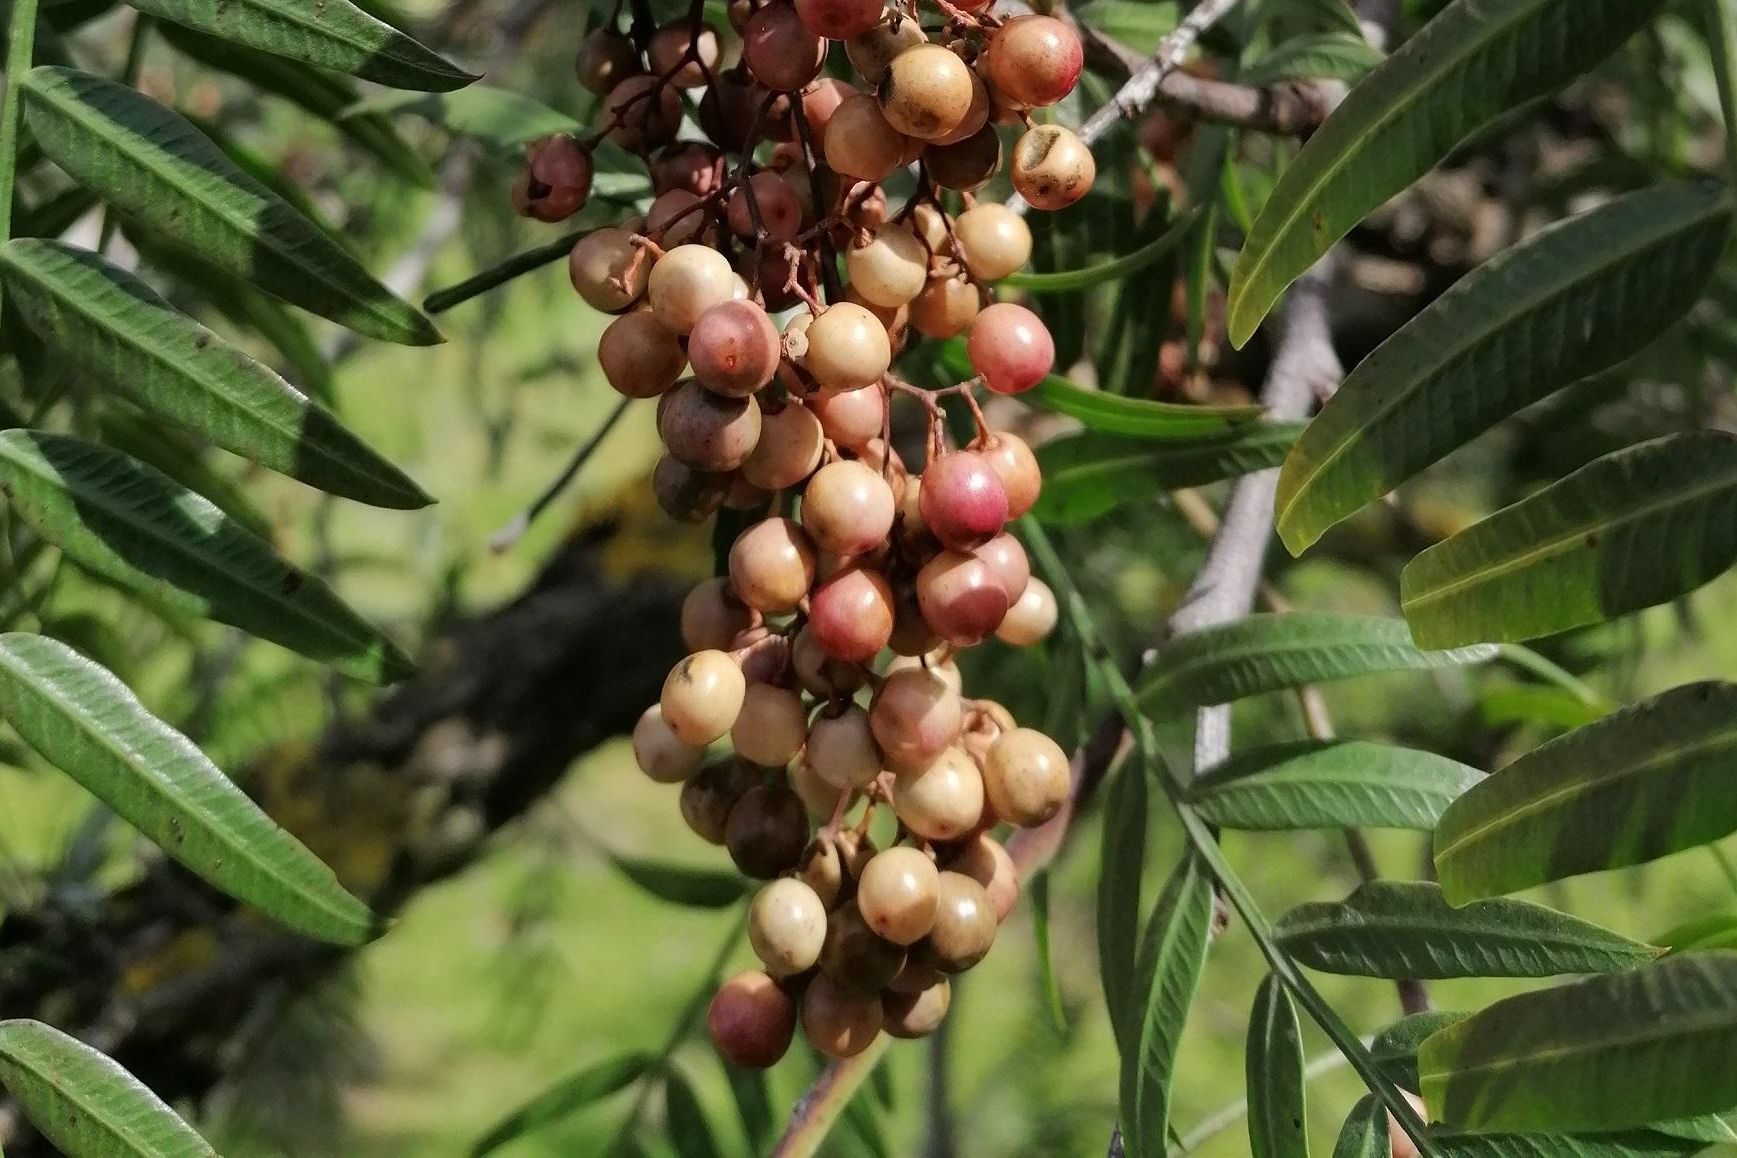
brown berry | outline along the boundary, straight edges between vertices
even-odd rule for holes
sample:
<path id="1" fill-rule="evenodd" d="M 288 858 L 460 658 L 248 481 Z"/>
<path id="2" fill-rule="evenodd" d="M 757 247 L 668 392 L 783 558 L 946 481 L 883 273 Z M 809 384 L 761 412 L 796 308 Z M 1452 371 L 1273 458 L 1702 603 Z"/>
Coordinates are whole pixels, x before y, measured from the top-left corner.
<path id="1" fill-rule="evenodd" d="M 821 974 L 846 989 L 861 992 L 876 992 L 885 986 L 902 968 L 906 955 L 904 947 L 882 938 L 870 928 L 853 900 L 842 905 L 831 913 L 820 961 Z"/>
<path id="2" fill-rule="evenodd" d="M 889 990 L 883 996 L 883 1017 L 885 1030 L 892 1036 L 903 1039 L 915 1039 L 927 1036 L 939 1028 L 950 1008 L 951 988 L 948 978 L 941 977 L 931 985 L 914 993 L 905 993 Z"/>
<path id="3" fill-rule="evenodd" d="M 867 714 L 861 707 L 851 704 L 833 713 L 823 712 L 815 717 L 811 725 L 805 758 L 806 764 L 824 781 L 841 790 L 859 789 L 872 782 L 884 767 L 881 755 L 874 741 Z"/>
<path id="4" fill-rule="evenodd" d="M 982 769 L 985 792 L 990 805 L 999 818 L 1018 827 L 1035 827 L 1056 815 L 1065 804 L 1072 787 L 1068 757 L 1054 740 L 1036 729 L 1018 728 L 1004 733 L 990 748 Z"/>
<path id="5" fill-rule="evenodd" d="M 923 960 L 934 963 L 943 973 L 956 973 L 969 969 L 981 961 L 993 945 L 998 922 L 989 894 L 979 882 L 961 873 L 949 871 L 940 873 L 938 879 L 938 906 L 933 926 L 919 953 Z"/>
<path id="6" fill-rule="evenodd" d="M 594 308 L 606 312 L 617 312 L 625 309 L 645 292 L 651 264 L 648 257 L 642 257 L 632 243 L 633 234 L 624 229 L 606 228 L 592 231 L 575 244 L 569 259 L 570 280 L 582 299 Z"/>
<path id="7" fill-rule="evenodd" d="M 707 1023 L 709 1032 L 720 1054 L 732 1064 L 753 1069 L 768 1069 L 784 1056 L 793 1037 L 797 1016 L 795 1002 L 764 972 L 750 971 L 732 977 L 721 986 L 708 1007 Z"/>
<path id="8" fill-rule="evenodd" d="M 761 429 L 761 414 L 755 398 L 726 397 L 705 388 L 693 379 L 684 380 L 660 397 L 657 415 L 657 430 L 670 455 L 698 471 L 728 472 L 742 465 L 757 444 Z"/>
<path id="9" fill-rule="evenodd" d="M 615 318 L 603 331 L 598 341 L 597 354 L 598 363 L 610 385 L 625 397 L 638 399 L 654 397 L 664 392 L 678 380 L 687 363 L 678 338 L 655 319 L 649 311 L 633 311 Z"/>
<path id="10" fill-rule="evenodd" d="M 963 707 L 960 696 L 939 673 L 920 666 L 890 671 L 873 698 L 870 710 L 871 729 L 887 765 L 894 773 L 921 771 L 958 740 L 963 724 Z"/>
<path id="11" fill-rule="evenodd" d="M 879 994 L 854 992 L 837 985 L 824 975 L 813 979 L 804 994 L 800 1014 L 804 1035 L 816 1049 L 831 1057 L 846 1058 L 860 1053 L 871 1045 L 880 1032 L 883 1014 Z"/>
<path id="12" fill-rule="evenodd" d="M 798 692 L 766 683 L 748 685 L 742 707 L 731 729 L 731 741 L 739 756 L 756 764 L 777 768 L 785 766 L 800 753 L 807 737 L 807 714 Z"/>
<path id="13" fill-rule="evenodd" d="M 600 96 L 607 94 L 622 80 L 639 73 L 642 69 L 638 53 L 627 37 L 613 29 L 599 28 L 588 33 L 580 44 L 574 66 L 578 82 L 589 91 Z"/>
<path id="14" fill-rule="evenodd" d="M 1090 149 L 1071 131 L 1059 125 L 1038 125 L 1023 134 L 1014 147 L 1009 172 L 1015 189 L 1034 208 L 1053 211 L 1072 205 L 1089 192 L 1095 180 L 1096 168 Z"/>
<path id="15" fill-rule="evenodd" d="M 922 43 L 908 48 L 895 57 L 877 84 L 877 94 L 883 114 L 890 125 L 898 132 L 927 141 L 943 136 L 956 128 L 972 104 L 971 70 L 956 53 L 938 44 Z"/>
<path id="16" fill-rule="evenodd" d="M 813 412 L 801 403 L 789 401 L 781 409 L 763 413 L 760 439 L 741 469 L 742 476 L 755 485 L 768 490 L 778 490 L 795 486 L 815 472 L 823 454 L 825 434 Z"/>
<path id="17" fill-rule="evenodd" d="M 790 789 L 782 785 L 763 784 L 750 789 L 732 808 L 725 829 L 725 845 L 736 867 L 746 875 L 757 879 L 770 880 L 795 867 L 810 836 L 808 816 L 801 799 Z"/>
<path id="18" fill-rule="evenodd" d="M 683 784 L 679 804 L 682 817 L 694 833 L 710 844 L 724 845 L 728 819 L 733 809 L 743 796 L 762 781 L 761 773 L 743 761 L 731 759 L 705 766 Z"/>

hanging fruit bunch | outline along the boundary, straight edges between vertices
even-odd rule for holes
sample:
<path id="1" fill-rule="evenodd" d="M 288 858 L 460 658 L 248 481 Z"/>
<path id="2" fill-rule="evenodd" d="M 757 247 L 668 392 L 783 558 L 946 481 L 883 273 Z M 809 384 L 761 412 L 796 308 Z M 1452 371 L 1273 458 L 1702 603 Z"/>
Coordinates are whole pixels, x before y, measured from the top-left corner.
<path id="1" fill-rule="evenodd" d="M 689 650 L 633 732 L 637 762 L 653 780 L 678 785 L 687 825 L 764 885 L 750 907 L 748 934 L 764 968 L 725 981 L 710 1007 L 709 1025 L 720 1052 L 737 1064 L 768 1067 L 785 1053 L 798 1023 L 814 1047 L 839 1058 L 864 1050 L 881 1032 L 919 1038 L 947 1014 L 950 978 L 982 960 L 1019 894 L 1018 873 L 995 830 L 1040 825 L 1064 807 L 1071 784 L 1066 754 L 992 701 L 965 698 L 952 654 L 990 638 L 1029 646 L 1053 628 L 1057 605 L 1006 526 L 1038 498 L 1041 472 L 1025 441 L 987 425 L 973 390 L 1015 395 L 1051 372 L 1055 346 L 1041 319 L 1020 304 L 987 301 L 987 287 L 1027 264 L 1033 239 L 1017 208 L 972 196 L 1002 170 L 1005 126 L 1012 187 L 1031 208 L 1059 210 L 1086 194 L 1096 175 L 1090 149 L 1068 129 L 1029 117 L 1072 91 L 1082 66 L 1082 43 L 1067 23 L 1043 15 L 991 16 L 984 1 L 884 7 L 882 0 L 730 0 L 740 61 L 724 67 L 721 39 L 698 5 L 676 22 L 591 31 L 578 52 L 579 80 L 603 99 L 596 135 L 539 141 L 513 192 L 518 211 L 545 221 L 570 217 L 588 199 L 596 141 L 607 139 L 646 161 L 655 196 L 643 218 L 587 233 L 571 251 L 570 279 L 586 303 L 614 315 L 597 349 L 607 380 L 627 398 L 655 398 L 664 454 L 652 477 L 659 504 L 675 518 L 700 522 L 722 509 L 764 512 L 730 546 L 727 573 L 690 593 L 681 626 Z M 964 339 L 974 378 L 939 390 L 921 389 L 893 373 L 894 359 L 916 338 Z M 891 415 L 897 398 L 926 421 L 920 472 L 893 448 Z M 942 401 L 952 396 L 969 411 L 976 435 L 961 447 L 950 443 Z M 854 81 L 820 76 L 833 40 L 844 42 Z M 869 836 L 877 811 L 897 818 L 884 848 Z M 678 139 L 690 101 L 705 140 Z M 895 209 L 886 185 L 910 191 Z"/>

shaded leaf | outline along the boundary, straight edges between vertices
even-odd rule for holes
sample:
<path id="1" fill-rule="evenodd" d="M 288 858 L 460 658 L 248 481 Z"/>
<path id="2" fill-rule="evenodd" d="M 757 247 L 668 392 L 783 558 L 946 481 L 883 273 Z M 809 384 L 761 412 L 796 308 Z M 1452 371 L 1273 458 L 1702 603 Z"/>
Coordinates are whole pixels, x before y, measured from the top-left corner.
<path id="1" fill-rule="evenodd" d="M 1200 982 L 1212 922 L 1213 898 L 1210 878 L 1197 858 L 1187 853 L 1170 878 L 1147 923 L 1139 953 L 1135 987 L 1136 1019 L 1127 1026 L 1134 1034 L 1122 1049 L 1121 1116 L 1130 1154 L 1163 1154 L 1166 1143 L 1177 1053 L 1184 1026 Z"/>
<path id="2" fill-rule="evenodd" d="M 338 883 L 330 869 L 254 804 L 189 739 L 150 713 L 113 674 L 56 640 L 39 634 L 0 634 L 0 713 L 26 742 L 184 866 L 215 887 L 309 937 L 344 945 L 363 944 L 383 931 L 382 921 Z"/>
<path id="3" fill-rule="evenodd" d="M 1248 1128 L 1251 1158 L 1307 1158 L 1309 1153 L 1306 1118 L 1304 1061 L 1298 1019 L 1291 997 L 1277 978 L 1268 974 L 1257 991 L 1248 1030 L 1245 1067 L 1248 1096 Z"/>
<path id="4" fill-rule="evenodd" d="M 1097 287 L 1145 270 L 1170 254 L 1187 236 L 1200 214 L 1198 209 L 1183 214 L 1160 236 L 1119 257 L 1087 267 L 1065 271 L 1016 273 L 1002 280 L 999 285 L 1041 295 L 1048 293 L 1068 293 Z"/>
<path id="5" fill-rule="evenodd" d="M 752 891 L 752 883 L 737 872 L 694 867 L 612 853 L 609 860 L 633 883 L 659 899 L 684 906 L 714 909 L 727 907 L 747 897 Z"/>
<path id="6" fill-rule="evenodd" d="M 100 442 L 156 468 L 187 489 L 203 495 L 248 530 L 269 542 L 277 533 L 272 519 L 259 509 L 233 475 L 215 468 L 208 450 L 197 439 L 165 424 L 149 414 L 116 406 L 98 416 Z"/>
<path id="7" fill-rule="evenodd" d="M 1253 614 L 1235 622 L 1184 635 L 1163 646 L 1141 681 L 1138 692 L 1143 707 L 1168 714 L 1210 704 L 1225 703 L 1265 692 L 1382 671 L 1425 670 L 1482 662 L 1497 654 L 1493 646 L 1477 646 L 1448 651 L 1424 651 L 1415 646 L 1404 622 L 1397 619 L 1324 613 Z"/>
<path id="8" fill-rule="evenodd" d="M 1737 684 L 1706 682 L 1679 687 L 1542 745 L 1471 789 L 1445 813 L 1436 831 L 1435 862 L 1446 895 L 1453 903 L 1510 892 L 1582 873 L 1637 864 L 1721 839 L 1737 830 Z"/>
<path id="9" fill-rule="evenodd" d="M 1466 1018 L 1469 1014 L 1462 1011 L 1438 1011 L 1432 1010 L 1409 1015 L 1392 1024 L 1375 1035 L 1369 1045 L 1370 1057 L 1383 1074 L 1400 1087 L 1414 1092 L 1418 1091 L 1417 1053 L 1423 1041 L 1442 1029 Z"/>
<path id="10" fill-rule="evenodd" d="M 1555 91 L 1606 57 L 1664 6 L 1664 0 L 1512 0 L 1498 5 L 1476 0 L 1455 0 L 1357 86 L 1287 168 L 1256 221 L 1233 271 L 1227 308 L 1229 337 L 1242 347 L 1287 286 L 1369 213 L 1411 184 L 1483 126 L 1511 110 Z"/>
<path id="11" fill-rule="evenodd" d="M 1470 1130 L 1626 1130 L 1655 1121 L 1721 1112 L 1737 1104 L 1737 1068 L 1729 1063 L 1737 1047 L 1737 953 L 1721 951 L 1667 957 L 1646 967 L 1505 999 L 1426 1040 L 1418 1057 L 1423 1094 L 1433 1117 Z"/>
<path id="12" fill-rule="evenodd" d="M 1044 871 L 1032 877 L 1026 890 L 1038 957 L 1039 981 L 1052 1022 L 1059 1033 L 1067 1031 L 1067 1019 L 1052 956 L 1050 920 L 1050 880 L 1048 872 Z"/>
<path id="13" fill-rule="evenodd" d="M 1304 742 L 1244 750 L 1192 782 L 1189 793 L 1197 811 L 1207 822 L 1234 829 L 1279 831 L 1296 829 L 1349 827 L 1431 829 L 1449 804 L 1484 776 L 1477 770 L 1435 753 L 1356 740 Z"/>
<path id="14" fill-rule="evenodd" d="M 0 486 L 21 518 L 78 564 L 112 582 L 140 592 L 175 612 L 218 620 L 300 652 L 347 673 L 380 683 L 410 675 L 413 666 L 397 646 L 345 605 L 322 580 L 299 570 L 205 499 L 180 486 L 158 471 L 113 450 L 64 436 L 16 428 L 0 433 Z"/>
<path id="15" fill-rule="evenodd" d="M 423 346 L 442 340 L 430 321 L 371 277 L 346 252 L 280 198 L 249 177 L 185 119 L 126 86 L 68 69 L 38 66 L 23 78 L 24 116 L 34 137 L 56 164 L 168 242 L 275 295 L 372 337 Z"/>
<path id="16" fill-rule="evenodd" d="M 340 114 L 347 118 L 404 112 L 419 116 L 453 134 L 474 138 L 504 151 L 556 133 L 582 131 L 583 126 L 572 117 L 515 91 L 477 84 L 462 91 L 442 94 L 387 93 L 356 102 Z"/>
<path id="17" fill-rule="evenodd" d="M 462 87 L 477 79 L 391 26 L 361 10 L 347 0 L 322 0 L 318 5 L 292 0 L 127 0 L 131 6 L 165 20 L 203 31 L 226 41 L 402 89 L 445 91 Z"/>
<path id="18" fill-rule="evenodd" d="M 626 1054 L 597 1063 L 558 1079 L 504 1118 L 471 1147 L 471 1158 L 481 1158 L 520 1137 L 548 1126 L 631 1085 L 653 1067 L 655 1059 L 645 1054 Z"/>
<path id="19" fill-rule="evenodd" d="M 1146 0 L 1091 0 L 1074 11 L 1079 24 L 1099 31 L 1142 55 L 1148 55 L 1155 50 L 1160 40 L 1175 29 L 1179 21 L 1179 6 L 1176 0 Z"/>
<path id="20" fill-rule="evenodd" d="M 1277 466 L 1302 429 L 1300 424 L 1250 423 L 1231 435 L 1178 445 L 1087 431 L 1045 442 L 1035 451 L 1043 474 L 1043 488 L 1031 513 L 1042 522 L 1059 525 L 1087 522 L 1110 512 L 1126 503 L 1152 500 L 1162 491 L 1199 486 Z"/>
<path id="21" fill-rule="evenodd" d="M 1391 1152 L 1386 1109 L 1373 1095 L 1365 1095 L 1356 1103 L 1348 1116 L 1335 1145 L 1332 1158 L 1390 1158 Z"/>
<path id="22" fill-rule="evenodd" d="M 719 1151 L 703 1108 L 690 1082 L 680 1070 L 672 1068 L 665 1074 L 665 1106 L 668 1135 L 678 1158 L 719 1158 Z"/>
<path id="23" fill-rule="evenodd" d="M 1653 959 L 1660 951 L 1604 928 L 1537 904 L 1509 899 L 1479 901 L 1459 908 L 1449 907 L 1438 885 L 1426 882 L 1378 881 L 1362 885 L 1341 903 L 1303 903 L 1274 922 L 1274 939 L 1302 964 L 1329 973 L 1397 979 L 1439 979 L 1469 977 L 1537 977 L 1624 969 Z"/>
<path id="24" fill-rule="evenodd" d="M 1677 953 L 1715 949 L 1737 949 L 1737 912 L 1725 912 L 1696 918 L 1678 925 L 1650 940 Z"/>
<path id="25" fill-rule="evenodd" d="M 1612 367 L 1646 345 L 1693 306 L 1717 263 L 1731 229 L 1731 202 L 1718 186 L 1678 184 L 1643 190 L 1548 228 L 1469 273 L 1356 367 L 1295 446 L 1281 474 L 1277 504 L 1279 532 L 1293 553 L 1299 553 L 1332 526 L 1502 420 L 1570 383 Z"/>
<path id="26" fill-rule="evenodd" d="M 1335 79 L 1349 82 L 1357 80 L 1385 59 L 1359 32 L 1326 33 L 1301 36 L 1286 40 L 1238 75 L 1239 82 L 1252 85 L 1267 85 L 1278 81 L 1300 79 Z"/>
<path id="27" fill-rule="evenodd" d="M 724 1068 L 743 1129 L 751 1153 L 758 1154 L 769 1151 L 774 1129 L 774 1116 L 767 1072 L 761 1069 L 748 1069 L 726 1063 Z"/>
<path id="28" fill-rule="evenodd" d="M 0 1021 L 0 1082 L 19 1103 L 30 1122 L 59 1150 L 69 1155 L 117 1158 L 216 1158 L 217 1152 L 145 1086 L 115 1062 L 89 1046 L 43 1023 L 26 1020 Z"/>
<path id="29" fill-rule="evenodd" d="M 1105 793 L 1105 820 L 1101 839 L 1096 915 L 1099 967 L 1110 1023 L 1120 1051 L 1131 1050 L 1137 1034 L 1136 954 L 1141 922 L 1141 884 L 1145 868 L 1150 807 L 1147 782 L 1140 765 L 1129 762 L 1112 779 Z"/>
<path id="30" fill-rule="evenodd" d="M 215 444 L 321 489 L 384 507 L 415 509 L 432 501 L 415 483 L 273 372 L 172 307 L 141 280 L 90 252 L 52 241 L 19 238 L 0 248 L 0 269 L 10 295 L 34 330 L 70 364 L 106 380 L 147 411 L 204 435 Z"/>
<path id="31" fill-rule="evenodd" d="M 1430 1136 L 1442 1158 L 1667 1158 L 1694 1153 L 1704 1148 L 1704 1143 L 1689 1141 L 1657 1131 L 1640 1130 L 1597 1134 L 1490 1134 L 1431 1129 Z"/>
<path id="32" fill-rule="evenodd" d="M 1727 517 L 1737 490 L 1737 435 L 1716 430 L 1672 435 L 1610 454 L 1421 553 L 1404 569 L 1401 585 L 1402 605 L 1415 637 L 1424 644 L 1443 645 L 1486 640 L 1524 640 L 1598 622 L 1679 597 L 1713 579 L 1737 560 L 1737 535 Z"/>

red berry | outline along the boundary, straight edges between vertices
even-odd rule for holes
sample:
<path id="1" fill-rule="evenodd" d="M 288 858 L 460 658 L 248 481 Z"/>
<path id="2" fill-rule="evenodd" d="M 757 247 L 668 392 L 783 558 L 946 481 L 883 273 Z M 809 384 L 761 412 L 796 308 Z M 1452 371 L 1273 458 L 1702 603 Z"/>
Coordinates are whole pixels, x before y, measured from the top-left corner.
<path id="1" fill-rule="evenodd" d="M 961 551 L 972 550 L 1000 533 L 1008 517 L 1008 499 L 1005 489 L 986 458 L 974 451 L 957 451 L 934 458 L 923 475 L 920 498 L 920 510 L 924 523 L 943 545 Z"/>
<path id="2" fill-rule="evenodd" d="M 963 647 L 979 644 L 997 629 L 1010 606 L 1005 589 L 986 563 L 972 555 L 949 550 L 940 553 L 921 569 L 917 581 L 919 606 L 930 627 L 947 642 Z"/>
<path id="3" fill-rule="evenodd" d="M 1053 17 L 1038 15 L 1022 15 L 1009 20 L 994 36 L 988 48 L 988 65 L 991 79 L 1002 95 L 1011 101 L 1028 108 L 1056 104 L 1073 90 L 1083 66 L 1083 48 L 1080 38 L 1066 23 Z"/>
<path id="4" fill-rule="evenodd" d="M 796 1025 L 796 1006 L 770 976 L 760 971 L 750 971 L 736 975 L 720 986 L 708 1009 L 708 1029 L 720 1053 L 733 1064 L 747 1068 L 765 1069 L 779 1061 L 788 1049 Z"/>
<path id="5" fill-rule="evenodd" d="M 766 311 L 755 303 L 744 300 L 731 300 L 713 306 L 700 316 L 689 336 L 687 353 L 694 375 L 707 390 L 730 397 L 745 397 L 759 390 L 771 381 L 780 361 L 780 336 Z"/>
<path id="6" fill-rule="evenodd" d="M 819 585 L 811 594 L 809 624 L 815 640 L 826 654 L 836 660 L 860 663 L 872 659 L 886 646 L 892 631 L 894 619 L 894 601 L 890 586 L 880 572 L 867 568 L 850 567 L 837 573 Z"/>
<path id="7" fill-rule="evenodd" d="M 999 302 L 982 309 L 972 322 L 967 339 L 967 352 L 974 371 L 982 376 L 989 390 L 1003 394 L 1017 394 L 1036 386 L 1053 368 L 1055 356 L 1054 342 L 1046 326 L 1030 309 L 1013 303 Z"/>

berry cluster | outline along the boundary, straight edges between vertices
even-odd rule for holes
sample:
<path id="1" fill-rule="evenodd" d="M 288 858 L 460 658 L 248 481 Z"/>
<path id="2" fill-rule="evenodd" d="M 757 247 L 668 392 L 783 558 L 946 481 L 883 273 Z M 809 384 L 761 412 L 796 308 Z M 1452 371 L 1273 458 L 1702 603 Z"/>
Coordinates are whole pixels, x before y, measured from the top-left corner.
<path id="1" fill-rule="evenodd" d="M 1053 368 L 1054 342 L 1037 315 L 1015 302 L 986 303 L 987 286 L 1026 265 L 1032 235 L 1015 209 L 971 196 L 1003 169 L 1002 124 L 1016 133 L 1007 166 L 1013 189 L 1036 209 L 1060 209 L 1083 197 L 1096 175 L 1090 150 L 1069 130 L 1029 116 L 1069 94 L 1082 68 L 1082 44 L 1067 23 L 1039 14 L 997 18 L 984 0 L 935 0 L 936 21 L 925 26 L 913 0 L 730 0 L 740 59 L 725 67 L 726 44 L 696 4 L 687 19 L 590 33 L 577 56 L 580 82 L 602 97 L 603 123 L 591 139 L 557 136 L 534 145 L 513 193 L 519 212 L 547 221 L 571 216 L 589 196 L 595 141 L 606 138 L 646 161 L 655 196 L 643 218 L 587 233 L 571 251 L 570 279 L 586 303 L 616 316 L 601 336 L 597 358 L 611 385 L 628 398 L 655 398 L 664 454 L 652 477 L 658 501 L 673 517 L 700 522 L 722 509 L 766 511 L 730 547 L 727 574 L 695 588 L 683 606 L 682 633 L 689 650 L 633 732 L 636 759 L 653 780 L 678 785 L 686 823 L 764 885 L 751 906 L 748 935 L 764 968 L 728 979 L 711 1003 L 709 1026 L 720 1051 L 737 1064 L 766 1067 L 785 1054 L 798 1022 L 814 1047 L 840 1058 L 862 1051 L 881 1033 L 918 1037 L 938 1026 L 950 1003 L 949 978 L 982 960 L 1019 893 L 1018 871 L 993 831 L 1042 824 L 1066 804 L 1070 772 L 1062 749 L 991 701 L 966 699 L 952 654 L 994 636 L 1017 646 L 1040 641 L 1056 623 L 1056 602 L 1005 525 L 1032 507 L 1042 480 L 1025 441 L 989 427 L 972 390 L 1011 394 L 1032 388 Z M 915 337 L 964 339 L 974 379 L 933 391 L 893 374 L 893 361 Z M 927 421 L 921 473 L 908 469 L 892 436 L 895 400 Z M 941 400 L 950 396 L 969 410 L 977 435 L 963 448 L 949 445 Z M 840 41 L 861 88 L 820 74 L 832 40 Z M 881 849 L 868 834 L 878 808 L 898 822 Z M 676 139 L 693 101 L 703 140 Z M 727 739 L 734 754 L 708 761 L 708 747 Z"/>

